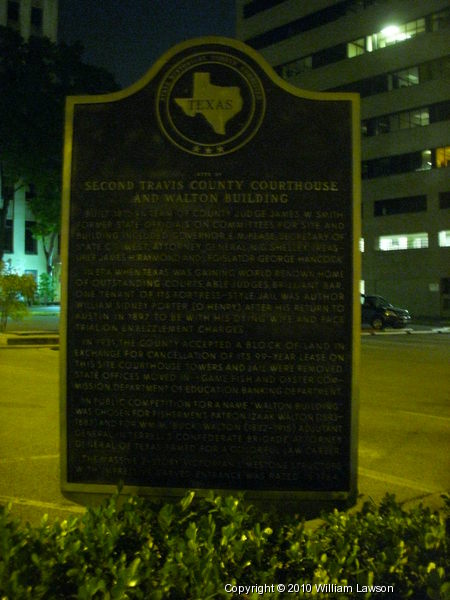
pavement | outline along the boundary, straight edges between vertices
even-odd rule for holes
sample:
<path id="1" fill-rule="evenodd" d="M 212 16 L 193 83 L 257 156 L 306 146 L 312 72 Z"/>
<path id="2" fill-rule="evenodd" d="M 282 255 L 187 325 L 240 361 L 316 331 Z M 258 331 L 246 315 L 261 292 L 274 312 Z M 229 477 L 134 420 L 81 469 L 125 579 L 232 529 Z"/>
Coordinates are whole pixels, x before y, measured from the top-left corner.
<path id="1" fill-rule="evenodd" d="M 59 331 L 60 309 L 60 305 L 51 305 L 47 306 L 33 306 L 29 308 L 29 314 L 25 316 L 22 320 L 8 320 L 5 332 L 0 333 L 0 347 L 25 346 L 29 347 L 42 346 L 57 346 L 59 343 Z"/>
<path id="2" fill-rule="evenodd" d="M 17 440 L 12 438 L 8 444 L 10 433 L 6 432 L 2 445 L 8 449 L 9 455 L 4 458 L 0 457 L 0 470 L 5 484 L 0 487 L 0 503 L 12 502 L 14 513 L 31 522 L 37 524 L 45 512 L 52 518 L 63 518 L 84 512 L 84 507 L 64 497 L 59 488 L 59 434 L 58 430 L 59 414 L 58 398 L 59 394 L 58 369 L 59 353 L 54 351 L 58 349 L 59 339 L 59 306 L 32 307 L 29 317 L 20 323 L 10 322 L 5 333 L 0 335 L 0 367 L 2 395 L 5 399 L 15 398 L 26 407 L 37 408 L 36 417 L 27 420 L 18 434 L 22 439 L 20 456 L 16 456 Z M 392 475 L 386 476 L 364 466 L 364 461 L 360 461 L 358 480 L 360 495 L 356 509 L 366 500 L 379 502 L 386 492 L 392 493 L 407 507 L 421 502 L 433 508 L 440 508 L 443 504 L 441 494 L 445 491 L 439 487 L 422 485 L 410 479 Z M 363 329 L 361 334 L 378 336 L 399 335 L 416 335 L 450 333 L 450 328 L 444 323 L 415 324 L 408 330 L 388 330 L 384 332 L 375 332 Z M 1 401 L 0 405 L 8 405 L 2 419 L 14 419 L 15 412 L 19 407 L 14 403 Z M 16 370 L 16 365 L 20 365 L 20 374 Z M 42 436 L 44 429 L 48 435 Z M 5 476 L 10 483 L 6 485 Z M 35 368 L 31 368 L 34 360 Z"/>
<path id="3" fill-rule="evenodd" d="M 21 321 L 9 320 L 5 332 L 0 334 L 0 346 L 11 345 L 31 346 L 36 345 L 54 345 L 59 343 L 59 329 L 60 305 L 51 305 L 47 306 L 32 306 L 29 310 L 29 314 Z M 428 318 L 420 318 L 415 320 L 410 327 L 402 329 L 388 329 L 381 331 L 376 331 L 364 324 L 361 329 L 361 335 L 400 335 L 432 333 L 450 333 L 450 319 Z"/>

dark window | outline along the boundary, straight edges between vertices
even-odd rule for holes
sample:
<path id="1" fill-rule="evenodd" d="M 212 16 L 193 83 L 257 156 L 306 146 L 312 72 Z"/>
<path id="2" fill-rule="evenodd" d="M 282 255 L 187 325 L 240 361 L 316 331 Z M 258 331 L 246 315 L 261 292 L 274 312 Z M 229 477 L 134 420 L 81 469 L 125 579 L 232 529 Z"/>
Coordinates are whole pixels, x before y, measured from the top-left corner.
<path id="1" fill-rule="evenodd" d="M 374 216 L 384 216 L 407 213 L 427 211 L 427 200 L 425 195 L 420 195 L 418 196 L 405 197 L 399 198 L 382 200 L 374 202 Z"/>
<path id="2" fill-rule="evenodd" d="M 32 33 L 38 35 L 42 35 L 43 17 L 43 13 L 41 8 L 37 7 L 32 7 L 31 12 L 31 23 Z"/>
<path id="3" fill-rule="evenodd" d="M 10 0 L 9 2 L 8 0 L 7 11 L 7 16 L 8 24 L 11 22 L 18 22 L 19 20 L 19 2 Z"/>
<path id="4" fill-rule="evenodd" d="M 379 158 L 362 162 L 362 175 L 363 179 L 368 179 L 404 173 L 409 172 L 427 170 L 434 167 L 429 160 L 432 151 L 426 150 L 424 151 Z"/>
<path id="5" fill-rule="evenodd" d="M 349 1 L 345 1 L 307 15 L 296 20 L 253 37 L 245 40 L 249 45 L 256 49 L 263 48 L 289 38 L 300 33 L 319 27 L 331 22 L 335 21 L 346 14 L 348 6 L 353 4 L 353 0 Z"/>
<path id="6" fill-rule="evenodd" d="M 441 11 L 432 15 L 430 21 L 431 19 L 431 24 L 430 31 L 438 31 L 442 29 L 450 27 L 450 9 L 445 9 Z"/>
<path id="7" fill-rule="evenodd" d="M 385 92 L 389 90 L 388 79 L 388 75 L 384 74 L 375 77 L 362 80 L 334 88 L 329 89 L 328 91 L 333 91 L 352 92 L 359 93 L 361 97 L 365 97 Z"/>
<path id="8" fill-rule="evenodd" d="M 326 8 L 318 12 L 322 15 L 323 22 L 330 22 L 326 20 L 330 18 L 332 15 L 339 11 L 340 16 L 350 13 L 356 13 L 369 7 L 372 5 L 385 1 L 386 0 L 341 0 L 339 7 L 334 6 Z M 248 18 L 258 13 L 273 7 L 283 2 L 285 0 L 250 0 L 244 7 L 243 13 L 245 18 Z M 309 17 L 304 17 L 305 19 Z"/>
<path id="9" fill-rule="evenodd" d="M 361 80 L 333 88 L 329 88 L 328 91 L 333 91 L 354 92 L 358 93 L 363 97 L 369 96 L 400 88 L 413 86 L 426 81 L 437 80 L 446 80 L 450 79 L 450 58 L 442 58 L 424 63 L 418 66 L 414 66 L 407 69 L 389 74 L 385 74 L 366 79 Z M 439 114 L 448 114 L 448 102 L 445 102 L 438 108 Z M 448 120 L 447 116 L 438 120 Z"/>
<path id="10" fill-rule="evenodd" d="M 7 253 L 11 254 L 14 252 L 13 225 L 13 220 L 9 219 L 7 219 L 5 225 L 5 243 L 4 252 Z"/>
<path id="11" fill-rule="evenodd" d="M 426 126 L 431 123 L 448 120 L 450 119 L 450 102 L 446 102 L 426 107 L 421 107 L 406 111 L 381 116 L 371 119 L 366 120 L 362 122 L 362 131 L 364 136 L 373 136 L 394 131 L 422 126 Z"/>
<path id="12" fill-rule="evenodd" d="M 25 221 L 25 254 L 37 254 L 37 241 L 33 235 L 33 228 L 36 222 L 32 221 Z"/>
<path id="13" fill-rule="evenodd" d="M 446 120 L 450 120 L 450 102 L 447 101 L 430 106 L 430 122 L 432 123 Z"/>
<path id="14" fill-rule="evenodd" d="M 347 50 L 346 48 L 346 44 L 342 44 L 323 50 L 312 55 L 312 68 L 314 69 L 319 68 L 332 63 L 340 61 L 345 59 Z"/>
<path id="15" fill-rule="evenodd" d="M 439 195 L 439 208 L 442 209 L 446 209 L 450 208 L 450 191 L 445 191 L 447 192 L 440 192 Z"/>
<path id="16" fill-rule="evenodd" d="M 244 6 L 243 13 L 244 18 L 248 18 L 263 11 L 273 7 L 285 1 L 283 0 L 254 0 L 249 2 Z"/>
<path id="17" fill-rule="evenodd" d="M 34 185 L 35 184 L 29 184 L 27 189 L 26 192 L 26 200 L 29 201 L 30 201 L 36 197 L 36 189 Z"/>

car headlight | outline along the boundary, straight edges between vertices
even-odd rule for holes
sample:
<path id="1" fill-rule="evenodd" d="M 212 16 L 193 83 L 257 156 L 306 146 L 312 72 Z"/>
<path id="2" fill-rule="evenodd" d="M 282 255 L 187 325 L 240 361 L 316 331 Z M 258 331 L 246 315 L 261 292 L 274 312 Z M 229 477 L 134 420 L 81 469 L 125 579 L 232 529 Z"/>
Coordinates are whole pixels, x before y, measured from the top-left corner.
<path id="1" fill-rule="evenodd" d="M 396 313 L 390 310 L 385 310 L 384 315 L 387 317 L 395 317 L 397 316 Z"/>

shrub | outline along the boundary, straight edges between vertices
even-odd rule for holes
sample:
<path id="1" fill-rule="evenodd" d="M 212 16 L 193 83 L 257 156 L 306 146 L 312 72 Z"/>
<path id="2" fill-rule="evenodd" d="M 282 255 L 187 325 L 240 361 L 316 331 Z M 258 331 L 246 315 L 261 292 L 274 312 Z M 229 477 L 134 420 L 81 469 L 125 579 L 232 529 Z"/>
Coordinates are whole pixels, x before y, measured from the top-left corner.
<path id="1" fill-rule="evenodd" d="M 48 304 L 53 302 L 55 297 L 54 282 L 53 277 L 46 273 L 41 273 L 39 276 L 38 292 L 39 302 L 42 304 Z"/>
<path id="2" fill-rule="evenodd" d="M 0 596 L 2 600 L 107 599 L 184 600 L 190 599 L 237 598 L 256 599 L 266 595 L 271 598 L 301 597 L 328 598 L 370 598 L 384 591 L 384 598 L 449 599 L 450 583 L 445 579 L 449 563 L 448 515 L 420 506 L 407 511 L 388 495 L 378 507 L 369 502 L 353 514 L 335 511 L 324 515 L 320 526 L 313 530 L 297 519 L 265 514 L 245 503 L 242 497 L 223 497 L 212 494 L 198 500 L 191 491 L 181 501 L 164 503 L 136 497 L 121 499 L 118 492 L 98 508 L 89 508 L 83 516 L 51 524 L 46 516 L 36 529 L 13 519 L 7 507 L 0 512 Z M 371 591 L 377 585 L 386 588 Z"/>

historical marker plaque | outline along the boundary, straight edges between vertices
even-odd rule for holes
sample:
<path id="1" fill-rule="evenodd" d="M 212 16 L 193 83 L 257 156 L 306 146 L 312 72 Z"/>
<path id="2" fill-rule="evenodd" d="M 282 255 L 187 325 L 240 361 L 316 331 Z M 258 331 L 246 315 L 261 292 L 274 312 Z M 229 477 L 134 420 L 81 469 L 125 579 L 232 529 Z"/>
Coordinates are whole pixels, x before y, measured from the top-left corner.
<path id="1" fill-rule="evenodd" d="M 64 279 L 62 387 L 62 486 L 65 491 L 105 491 L 119 483 L 159 493 L 182 493 L 187 488 L 230 490 L 348 498 L 356 493 L 355 400 L 359 315 L 357 250 L 359 210 L 357 199 L 359 165 L 357 98 L 353 95 L 308 93 L 283 83 L 257 54 L 237 41 L 205 37 L 173 48 L 136 85 L 114 95 L 69 98 L 67 108 L 64 209 Z"/>

